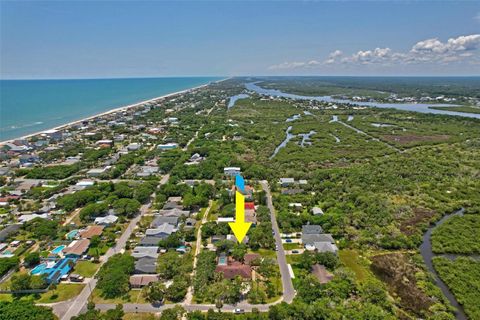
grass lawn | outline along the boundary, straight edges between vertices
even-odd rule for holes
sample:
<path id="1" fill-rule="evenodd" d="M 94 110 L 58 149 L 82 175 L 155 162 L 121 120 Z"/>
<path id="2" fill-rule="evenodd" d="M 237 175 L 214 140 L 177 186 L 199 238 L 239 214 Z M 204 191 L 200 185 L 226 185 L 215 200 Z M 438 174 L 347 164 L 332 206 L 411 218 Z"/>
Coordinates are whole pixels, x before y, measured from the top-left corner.
<path id="1" fill-rule="evenodd" d="M 356 275 L 358 281 L 362 282 L 366 280 L 370 276 L 370 272 L 364 261 L 363 263 L 361 258 L 358 253 L 358 252 L 354 250 L 350 250 L 346 249 L 347 250 L 339 250 L 339 256 L 340 260 L 345 266 L 353 271 Z"/>
<path id="2" fill-rule="evenodd" d="M 41 294 L 40 299 L 36 300 L 37 303 L 51 303 L 55 302 L 68 300 L 76 296 L 81 292 L 85 285 L 86 284 L 64 284 L 60 283 L 55 290 L 49 290 L 48 292 Z"/>
<path id="3" fill-rule="evenodd" d="M 150 313 L 125 313 L 123 317 L 123 320 L 146 320 L 157 319 L 154 314 Z"/>
<path id="4" fill-rule="evenodd" d="M 130 290 L 128 294 L 126 295 L 127 296 L 110 299 L 106 299 L 101 296 L 101 292 L 102 291 L 97 288 L 93 291 L 91 298 L 92 297 L 93 302 L 97 304 L 110 303 L 118 304 L 129 303 L 147 303 L 147 302 L 142 295 L 142 290 Z"/>
<path id="5" fill-rule="evenodd" d="M 264 249 L 260 249 L 256 251 L 250 250 L 249 249 L 248 253 L 255 253 L 259 254 L 263 257 L 271 258 L 275 259 L 276 257 L 276 251 L 272 250 Z"/>
<path id="6" fill-rule="evenodd" d="M 302 247 L 302 245 L 298 243 L 283 243 L 283 246 L 284 250 L 290 250 L 301 249 Z"/>
<path id="7" fill-rule="evenodd" d="M 36 303 L 52 303 L 56 302 L 65 301 L 73 298 L 79 294 L 83 288 L 84 288 L 85 284 L 64 284 L 60 283 L 55 290 L 49 290 L 48 292 L 37 295 L 32 294 L 23 296 L 19 300 L 26 300 L 33 301 Z M 0 294 L 0 301 L 14 301 L 13 296 L 10 294 Z"/>
<path id="8" fill-rule="evenodd" d="M 295 254 L 291 255 L 286 255 L 286 260 L 288 264 L 292 264 L 293 265 L 299 262 L 301 258 L 302 255 L 298 254 Z"/>
<path id="9" fill-rule="evenodd" d="M 85 277 L 92 277 L 98 269 L 100 265 L 101 264 L 94 263 L 90 261 L 78 261 L 74 268 L 74 273 L 78 274 Z"/>
<path id="10" fill-rule="evenodd" d="M 11 294 L 0 294 L 0 302 L 3 301 L 12 301 L 13 299 Z"/>

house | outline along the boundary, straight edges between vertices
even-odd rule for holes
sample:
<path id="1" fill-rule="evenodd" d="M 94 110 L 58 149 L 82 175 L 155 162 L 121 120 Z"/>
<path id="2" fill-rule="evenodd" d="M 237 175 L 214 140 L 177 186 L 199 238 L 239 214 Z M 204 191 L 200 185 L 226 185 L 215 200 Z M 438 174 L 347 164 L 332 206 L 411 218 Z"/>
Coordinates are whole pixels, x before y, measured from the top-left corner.
<path id="1" fill-rule="evenodd" d="M 184 226 L 184 228 L 189 229 L 194 228 L 196 224 L 197 221 L 195 219 L 191 218 L 187 218 L 185 221 Z"/>
<path id="2" fill-rule="evenodd" d="M 25 214 L 18 217 L 18 221 L 21 223 L 25 223 L 33 220 L 37 218 L 44 219 L 49 219 L 50 217 L 50 215 L 46 213 L 42 214 L 38 214 L 34 213 L 35 214 Z"/>
<path id="3" fill-rule="evenodd" d="M 75 184 L 77 185 L 75 186 L 86 187 L 92 186 L 96 183 L 92 180 L 81 180 Z"/>
<path id="4" fill-rule="evenodd" d="M 147 177 L 159 172 L 159 167 L 155 166 L 141 166 L 139 170 L 136 175 L 140 177 Z"/>
<path id="5" fill-rule="evenodd" d="M 338 249 L 333 238 L 330 234 L 324 234 L 321 226 L 317 225 L 303 225 L 302 228 L 302 242 L 306 250 L 310 251 L 325 252 L 330 252 L 334 253 L 338 252 Z"/>
<path id="6" fill-rule="evenodd" d="M 118 219 L 118 217 L 110 214 L 104 217 L 96 217 L 94 223 L 98 225 L 109 226 L 115 224 Z"/>
<path id="7" fill-rule="evenodd" d="M 302 209 L 302 204 L 300 203 L 289 203 L 289 207 L 295 210 L 296 211 L 301 211 Z"/>
<path id="8" fill-rule="evenodd" d="M 97 177 L 102 175 L 106 173 L 111 167 L 112 166 L 106 166 L 102 168 L 94 168 L 87 171 L 87 175 L 91 177 Z"/>
<path id="9" fill-rule="evenodd" d="M 319 225 L 303 225 L 302 228 L 302 234 L 319 234 L 323 233 L 323 228 Z"/>
<path id="10" fill-rule="evenodd" d="M 142 274 L 144 275 L 138 274 L 140 275 L 134 275 L 130 276 L 129 282 L 131 287 L 134 288 L 142 288 L 148 285 L 152 282 L 156 282 L 160 281 L 158 275 L 148 274 Z"/>
<path id="11" fill-rule="evenodd" d="M 224 170 L 224 174 L 228 176 L 232 176 L 240 175 L 241 173 L 241 168 L 239 167 L 225 167 Z"/>
<path id="12" fill-rule="evenodd" d="M 178 218 L 182 216 L 189 217 L 190 215 L 190 211 L 184 210 L 182 210 L 178 208 L 174 208 L 172 209 L 163 209 L 159 211 L 159 213 L 161 216 L 170 217 L 176 217 Z"/>
<path id="13" fill-rule="evenodd" d="M 244 205 L 245 205 L 245 209 L 255 210 L 255 206 L 254 202 L 245 202 Z"/>
<path id="14" fill-rule="evenodd" d="M 202 156 L 198 153 L 196 153 L 192 155 L 187 162 L 183 163 L 186 165 L 196 165 L 200 163 L 201 161 L 205 160 L 205 157 Z"/>
<path id="15" fill-rule="evenodd" d="M 295 182 L 294 178 L 281 178 L 280 177 L 279 182 L 282 187 L 284 187 L 294 184 Z"/>
<path id="16" fill-rule="evenodd" d="M 170 224 L 166 223 L 164 223 L 157 227 L 158 228 L 147 229 L 145 233 L 147 237 L 151 236 L 155 237 L 162 238 L 162 239 L 167 237 L 176 231 L 176 228 Z"/>
<path id="17" fill-rule="evenodd" d="M 127 150 L 130 151 L 136 151 L 140 149 L 142 145 L 139 143 L 129 143 L 131 144 L 127 145 Z"/>
<path id="18" fill-rule="evenodd" d="M 322 209 L 318 207 L 313 207 L 311 211 L 313 215 L 323 215 L 324 213 Z"/>
<path id="19" fill-rule="evenodd" d="M 81 240 L 76 240 L 71 242 L 67 247 L 63 249 L 63 254 L 67 257 L 75 257 L 79 258 L 80 257 L 86 253 L 90 244 L 90 240 L 88 239 L 79 239 Z"/>
<path id="20" fill-rule="evenodd" d="M 161 144 L 157 145 L 157 149 L 163 150 L 167 150 L 174 149 L 178 147 L 178 144 L 176 143 L 168 143 L 164 144 Z"/>
<path id="21" fill-rule="evenodd" d="M 102 225 L 96 225 L 94 226 L 89 226 L 85 229 L 79 231 L 79 234 L 81 238 L 86 239 L 90 239 L 94 236 L 100 236 L 103 232 L 104 226 Z"/>
<path id="22" fill-rule="evenodd" d="M 251 280 L 252 276 L 252 271 L 250 266 L 245 264 L 240 264 L 242 263 L 234 261 L 230 264 L 226 265 L 217 265 L 215 269 L 216 274 L 217 273 L 222 273 L 225 279 L 233 279 L 237 277 L 238 276 L 245 280 Z"/>
<path id="23" fill-rule="evenodd" d="M 62 132 L 56 129 L 53 129 L 45 131 L 40 135 L 48 137 L 49 139 L 56 140 L 61 140 L 63 135 Z"/>
<path id="24" fill-rule="evenodd" d="M 302 243 L 305 245 L 311 245 L 317 242 L 323 242 L 334 243 L 334 240 L 330 234 L 303 234 L 302 232 Z"/>
<path id="25" fill-rule="evenodd" d="M 173 202 L 168 200 L 167 201 L 164 205 L 162 209 L 162 210 L 166 210 L 177 209 L 181 211 L 183 208 L 183 206 L 177 202 Z"/>
<path id="26" fill-rule="evenodd" d="M 211 243 L 215 243 L 226 239 L 226 236 L 224 235 L 215 235 L 211 237 Z"/>
<path id="27" fill-rule="evenodd" d="M 337 253 L 338 251 L 338 249 L 336 245 L 327 241 L 323 241 L 319 242 L 315 242 L 311 245 L 306 245 L 305 248 L 306 250 L 311 251 L 322 252 L 326 252 Z"/>
<path id="28" fill-rule="evenodd" d="M 40 269 L 39 273 L 35 273 L 35 275 L 45 275 L 46 283 L 58 283 L 62 277 L 66 276 L 73 268 L 75 264 L 75 259 L 71 258 L 63 258 L 55 262 L 44 263 L 45 268 Z"/>
<path id="29" fill-rule="evenodd" d="M 180 196 L 170 196 L 167 200 L 167 202 L 177 203 L 177 204 L 182 202 L 182 197 Z"/>
<path id="30" fill-rule="evenodd" d="M 324 266 L 319 264 L 316 264 L 312 266 L 312 268 L 311 273 L 318 279 L 321 284 L 325 284 L 329 282 L 333 279 L 334 276 L 329 272 L 327 270 Z"/>
<path id="31" fill-rule="evenodd" d="M 135 261 L 135 266 L 134 273 L 139 274 L 155 274 L 156 272 L 156 263 L 157 259 L 149 257 L 144 257 Z"/>
<path id="32" fill-rule="evenodd" d="M 179 218 L 175 216 L 156 216 L 152 222 L 151 225 L 152 228 L 157 228 L 160 226 L 164 224 L 168 224 L 174 227 L 177 227 Z"/>
<path id="33" fill-rule="evenodd" d="M 154 246 L 154 247 L 158 246 L 159 242 L 164 239 L 164 238 L 152 236 L 144 236 L 146 237 L 142 238 L 139 244 L 141 246 L 149 247 Z"/>
<path id="34" fill-rule="evenodd" d="M 159 254 L 159 246 L 145 247 L 138 246 L 133 249 L 131 256 L 132 256 L 136 259 L 147 258 L 145 257 L 150 258 L 157 259 Z"/>
<path id="35" fill-rule="evenodd" d="M 111 146 L 113 145 L 113 141 L 109 139 L 101 139 L 103 140 L 99 140 L 94 144 L 99 145 L 104 145 Z"/>

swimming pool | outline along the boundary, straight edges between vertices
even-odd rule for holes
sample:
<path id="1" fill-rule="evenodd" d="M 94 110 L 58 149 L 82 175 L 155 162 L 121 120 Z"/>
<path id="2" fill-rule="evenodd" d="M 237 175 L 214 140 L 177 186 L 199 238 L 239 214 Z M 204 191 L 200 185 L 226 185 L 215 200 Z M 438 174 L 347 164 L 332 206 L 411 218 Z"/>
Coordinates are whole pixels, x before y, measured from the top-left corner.
<path id="1" fill-rule="evenodd" d="M 52 250 L 51 253 L 55 254 L 59 254 L 65 247 L 65 245 L 60 245 L 62 246 L 59 246 Z"/>
<path id="2" fill-rule="evenodd" d="M 36 267 L 31 270 L 31 275 L 36 275 L 44 273 L 45 269 L 47 268 L 47 264 L 45 263 L 43 263 L 36 266 Z"/>
<path id="3" fill-rule="evenodd" d="M 227 265 L 227 257 L 225 256 L 221 256 L 220 255 L 218 264 L 221 265 Z"/>
<path id="4" fill-rule="evenodd" d="M 74 230 L 70 231 L 68 234 L 67 232 L 66 238 L 72 240 L 70 239 L 74 239 L 77 235 L 79 232 L 79 230 Z"/>

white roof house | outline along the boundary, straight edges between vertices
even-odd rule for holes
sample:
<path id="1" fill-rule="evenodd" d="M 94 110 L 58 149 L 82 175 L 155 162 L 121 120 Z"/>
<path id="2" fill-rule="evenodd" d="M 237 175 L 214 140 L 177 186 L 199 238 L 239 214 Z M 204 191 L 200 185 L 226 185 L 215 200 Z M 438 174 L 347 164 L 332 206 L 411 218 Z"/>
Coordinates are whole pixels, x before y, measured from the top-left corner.
<path id="1" fill-rule="evenodd" d="M 116 222 L 118 219 L 118 217 L 114 215 L 108 215 L 104 217 L 96 217 L 94 223 L 98 225 L 110 225 L 116 223 Z"/>
<path id="2" fill-rule="evenodd" d="M 313 207 L 312 210 L 311 209 L 313 215 L 322 215 L 324 214 L 323 210 L 319 207 Z"/>
<path id="3" fill-rule="evenodd" d="M 167 236 L 175 232 L 176 230 L 176 228 L 170 224 L 168 223 L 164 223 L 162 224 L 156 228 L 152 229 L 147 229 L 145 232 L 146 236 L 156 236 L 158 237 Z"/>
<path id="4" fill-rule="evenodd" d="M 239 167 L 225 167 L 224 170 L 224 174 L 229 176 L 233 176 L 238 175 L 241 173 L 241 168 Z"/>
<path id="5" fill-rule="evenodd" d="M 46 213 L 42 214 L 37 214 L 33 213 L 35 214 L 25 214 L 18 217 L 19 222 L 24 223 L 28 222 L 36 218 L 47 219 L 49 218 L 49 214 Z"/>
<path id="6" fill-rule="evenodd" d="M 136 259 L 140 259 L 146 257 L 157 259 L 159 254 L 158 251 L 159 251 L 159 247 L 158 246 L 146 247 L 138 246 L 133 249 L 133 250 L 131 255 Z"/>
<path id="7" fill-rule="evenodd" d="M 103 168 L 94 168 L 87 171 L 87 175 L 90 176 L 94 177 L 99 176 L 107 172 L 111 167 L 112 166 L 106 166 Z"/>

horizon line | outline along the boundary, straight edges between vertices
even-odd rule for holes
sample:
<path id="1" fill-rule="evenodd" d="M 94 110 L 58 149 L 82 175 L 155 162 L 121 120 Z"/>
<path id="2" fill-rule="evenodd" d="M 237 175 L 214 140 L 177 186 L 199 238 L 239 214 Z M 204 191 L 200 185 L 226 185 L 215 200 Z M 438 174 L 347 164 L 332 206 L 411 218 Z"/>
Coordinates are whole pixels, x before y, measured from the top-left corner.
<path id="1" fill-rule="evenodd" d="M 221 78 L 225 77 L 234 78 L 257 77 L 269 78 L 276 77 L 349 77 L 353 78 L 355 77 L 384 78 L 423 78 L 427 77 L 434 78 L 443 78 L 447 77 L 456 78 L 473 78 L 480 77 L 480 74 L 476 75 L 430 75 L 426 74 L 424 75 L 232 75 L 228 76 L 216 75 L 178 75 L 156 76 L 128 76 L 112 77 L 108 76 L 102 77 L 83 77 L 73 78 L 74 77 L 59 78 L 0 78 L 0 81 L 39 81 L 72 80 L 115 80 L 138 79 L 158 79 L 163 78 L 167 79 L 184 78 Z"/>

